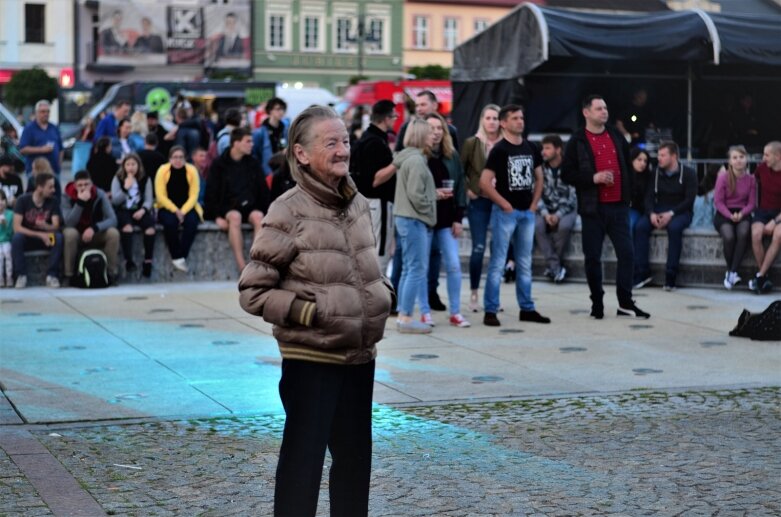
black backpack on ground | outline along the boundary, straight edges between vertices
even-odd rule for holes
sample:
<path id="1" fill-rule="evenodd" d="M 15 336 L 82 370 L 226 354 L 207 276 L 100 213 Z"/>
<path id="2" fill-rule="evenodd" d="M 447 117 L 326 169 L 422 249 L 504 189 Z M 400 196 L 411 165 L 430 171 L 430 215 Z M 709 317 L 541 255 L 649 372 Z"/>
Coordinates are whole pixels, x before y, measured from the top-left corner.
<path id="1" fill-rule="evenodd" d="M 743 337 L 747 337 L 753 340 L 768 341 L 781 340 L 781 299 L 773 302 L 761 313 L 752 314 L 748 310 L 744 310 L 740 316 L 737 326 L 729 333 L 730 336 Z"/>
<path id="2" fill-rule="evenodd" d="M 103 251 L 96 249 L 88 249 L 81 253 L 77 262 L 77 269 L 75 279 L 76 286 L 83 288 L 105 288 L 109 286 L 107 258 Z"/>

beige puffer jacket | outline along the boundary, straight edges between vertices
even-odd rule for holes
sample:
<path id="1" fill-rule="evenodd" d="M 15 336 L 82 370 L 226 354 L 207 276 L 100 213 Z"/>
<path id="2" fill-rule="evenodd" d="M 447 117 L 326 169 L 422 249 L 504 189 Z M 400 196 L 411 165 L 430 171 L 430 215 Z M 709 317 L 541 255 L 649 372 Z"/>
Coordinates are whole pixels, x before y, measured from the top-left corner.
<path id="1" fill-rule="evenodd" d="M 293 177 L 298 185 L 285 193 L 272 204 L 251 249 L 251 261 L 243 271 L 239 280 L 240 304 L 244 310 L 273 324 L 273 335 L 277 340 L 283 358 L 340 364 L 362 364 L 376 358 L 376 342 L 382 339 L 393 296 L 390 282 L 382 275 L 377 256 L 367 200 L 359 194 L 351 178 L 347 177 L 341 183 L 338 191 L 318 180 L 308 172 L 296 171 Z"/>

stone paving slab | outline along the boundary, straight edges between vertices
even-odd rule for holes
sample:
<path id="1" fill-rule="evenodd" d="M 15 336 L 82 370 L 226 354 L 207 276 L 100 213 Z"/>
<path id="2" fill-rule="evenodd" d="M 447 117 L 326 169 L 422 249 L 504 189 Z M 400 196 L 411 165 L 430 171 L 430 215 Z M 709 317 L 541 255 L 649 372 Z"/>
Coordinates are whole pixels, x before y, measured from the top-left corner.
<path id="1" fill-rule="evenodd" d="M 781 513 L 781 455 L 781 390 L 777 388 L 668 392 L 641 390 L 621 394 L 438 405 L 377 406 L 374 411 L 374 453 L 370 516 L 442 515 L 453 516 L 495 515 L 732 515 L 769 516 Z M 54 426 L 31 431 L 109 514 L 119 515 L 270 515 L 273 501 L 273 476 L 283 421 L 279 415 L 143 422 L 124 425 Z M 328 514 L 327 475 L 324 475 L 318 515 Z M 17 502 L 2 500 L 10 514 L 24 514 Z"/>

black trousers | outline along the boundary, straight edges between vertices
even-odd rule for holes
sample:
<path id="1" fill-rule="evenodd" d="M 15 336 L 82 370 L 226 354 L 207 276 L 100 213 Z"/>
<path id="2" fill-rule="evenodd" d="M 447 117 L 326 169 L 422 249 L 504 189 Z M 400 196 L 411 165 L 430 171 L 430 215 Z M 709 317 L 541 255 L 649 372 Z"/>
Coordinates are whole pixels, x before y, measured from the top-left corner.
<path id="1" fill-rule="evenodd" d="M 620 305 L 625 306 L 632 303 L 632 287 L 634 260 L 634 254 L 629 221 L 629 207 L 622 203 L 608 204 L 599 203 L 598 214 L 581 216 L 582 228 L 582 244 L 585 261 L 585 270 L 593 304 L 602 305 L 603 290 L 602 285 L 602 265 L 601 258 L 604 239 L 606 235 L 610 238 L 615 250 L 617 260 L 616 281 L 616 293 Z"/>
<path id="2" fill-rule="evenodd" d="M 367 516 L 368 509 L 372 443 L 371 417 L 375 362 L 358 365 L 335 365 L 296 360 L 282 359 L 282 376 L 279 387 L 281 399 L 286 413 L 286 419 L 276 476 L 274 516 L 314 516 L 316 512 L 326 448 L 330 451 L 332 459 L 329 480 L 331 516 Z"/>

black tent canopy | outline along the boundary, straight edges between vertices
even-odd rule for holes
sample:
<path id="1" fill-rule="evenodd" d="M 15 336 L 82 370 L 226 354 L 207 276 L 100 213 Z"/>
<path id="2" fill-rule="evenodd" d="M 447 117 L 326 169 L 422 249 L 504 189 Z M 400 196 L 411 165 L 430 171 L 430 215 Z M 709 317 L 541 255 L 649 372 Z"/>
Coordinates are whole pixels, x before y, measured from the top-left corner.
<path id="1" fill-rule="evenodd" d="M 657 96 L 669 113 L 659 113 L 668 125 L 680 128 L 678 136 L 692 146 L 693 80 L 726 75 L 743 79 L 748 76 L 778 81 L 781 62 L 781 39 L 778 35 L 781 18 L 711 14 L 698 10 L 670 11 L 628 15 L 559 10 L 525 2 L 481 33 L 460 45 L 455 51 L 452 73 L 454 96 L 453 120 L 463 134 L 470 134 L 477 128 L 480 108 L 489 103 L 521 102 L 527 109 L 527 122 L 535 126 L 532 131 L 544 131 L 576 127 L 580 97 L 591 92 L 626 97 L 626 89 L 639 84 L 655 85 Z"/>

